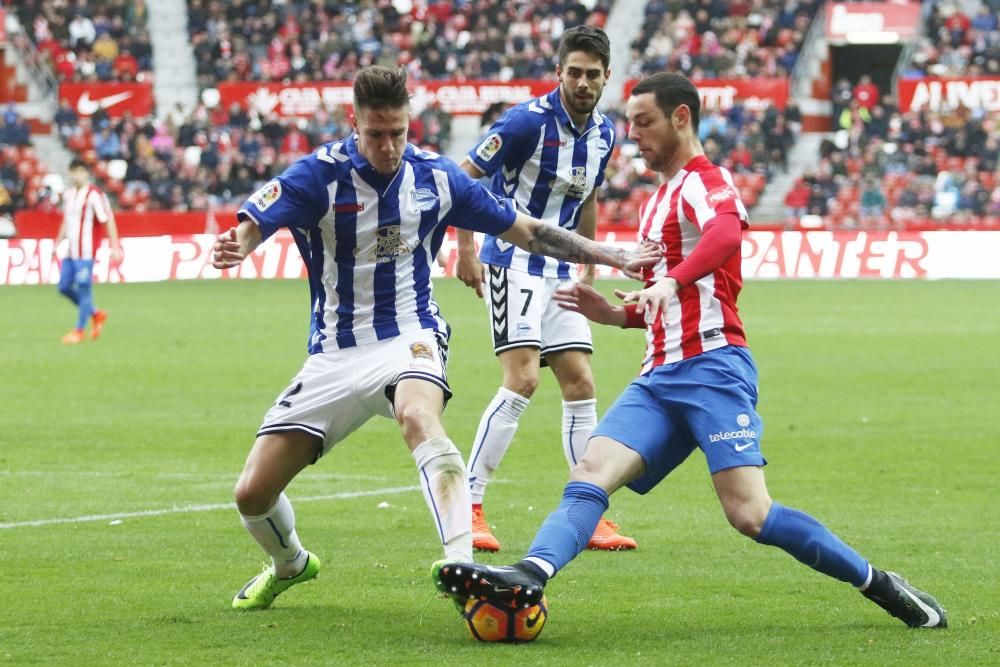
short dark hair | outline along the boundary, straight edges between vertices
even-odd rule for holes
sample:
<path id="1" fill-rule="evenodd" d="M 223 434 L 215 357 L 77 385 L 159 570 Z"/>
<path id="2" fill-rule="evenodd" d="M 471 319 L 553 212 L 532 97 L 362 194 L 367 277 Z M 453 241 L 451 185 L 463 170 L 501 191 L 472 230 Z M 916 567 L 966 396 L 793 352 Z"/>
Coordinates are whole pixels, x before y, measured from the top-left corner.
<path id="1" fill-rule="evenodd" d="M 653 93 L 658 107 L 662 110 L 665 116 L 669 117 L 677 107 L 683 104 L 688 106 L 690 110 L 692 127 L 696 133 L 700 123 L 700 95 L 694 84 L 681 74 L 660 72 L 641 79 L 630 92 L 632 96 L 649 93 Z"/>
<path id="2" fill-rule="evenodd" d="M 359 108 L 378 109 L 407 107 L 410 101 L 410 94 L 406 86 L 407 74 L 405 69 L 374 65 L 359 69 L 353 84 L 354 104 Z"/>
<path id="3" fill-rule="evenodd" d="M 588 25 L 581 25 L 565 31 L 562 36 L 558 52 L 559 64 L 563 65 L 570 52 L 582 51 L 600 58 L 606 71 L 610 65 L 610 42 L 606 33 L 599 28 Z"/>
<path id="4" fill-rule="evenodd" d="M 69 170 L 72 171 L 79 168 L 90 170 L 87 164 L 83 159 L 79 158 L 73 158 L 69 166 Z"/>

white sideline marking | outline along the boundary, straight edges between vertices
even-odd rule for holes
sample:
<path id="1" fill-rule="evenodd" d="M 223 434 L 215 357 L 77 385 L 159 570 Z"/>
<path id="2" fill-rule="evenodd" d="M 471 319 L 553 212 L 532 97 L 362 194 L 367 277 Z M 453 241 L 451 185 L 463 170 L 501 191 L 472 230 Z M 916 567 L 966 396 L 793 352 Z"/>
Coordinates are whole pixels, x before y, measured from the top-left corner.
<path id="1" fill-rule="evenodd" d="M 131 512 L 62 518 L 42 519 L 20 522 L 0 523 L 0 529 L 4 529 L 90 522 L 183 513 L 203 512 L 227 509 L 236 510 L 235 503 L 224 503 L 195 505 Z M 315 496 L 297 497 L 293 500 L 297 503 L 330 500 L 349 499 L 380 495 L 392 495 L 422 490 L 420 486 L 408 486 L 404 487 L 394 487 L 361 491 L 357 491 Z"/>
<path id="2" fill-rule="evenodd" d="M 226 480 L 235 482 L 237 475 L 231 471 L 214 473 L 160 472 L 139 474 L 125 471 L 114 472 L 108 471 L 52 471 L 0 470 L 0 477 L 54 477 L 58 478 L 71 477 L 117 477 L 136 478 L 146 476 L 150 476 L 161 479 Z M 382 476 L 345 474 L 337 473 L 317 473 L 311 472 L 296 479 L 300 482 L 305 481 L 386 481 L 388 477 Z"/>

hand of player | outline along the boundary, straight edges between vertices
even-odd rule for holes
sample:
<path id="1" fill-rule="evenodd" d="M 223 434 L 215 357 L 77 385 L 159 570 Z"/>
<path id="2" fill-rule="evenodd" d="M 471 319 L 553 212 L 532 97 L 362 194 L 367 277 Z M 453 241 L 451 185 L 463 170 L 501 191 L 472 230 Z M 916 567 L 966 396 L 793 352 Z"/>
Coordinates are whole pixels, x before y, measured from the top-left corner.
<path id="1" fill-rule="evenodd" d="M 657 264 L 663 257 L 663 253 L 659 244 L 653 241 L 647 239 L 640 243 L 636 248 L 625 253 L 625 261 L 620 269 L 625 276 L 637 280 L 644 280 L 640 269 L 651 267 Z"/>
<path id="2" fill-rule="evenodd" d="M 645 313 L 647 317 L 647 322 L 653 321 L 657 317 L 665 317 L 668 303 L 675 296 L 679 286 L 676 280 L 670 277 L 664 277 L 652 285 L 641 290 L 627 292 L 615 289 L 615 295 L 625 303 L 636 303 L 638 312 Z"/>
<path id="3" fill-rule="evenodd" d="M 485 271 L 484 266 L 477 257 L 474 252 L 470 253 L 459 252 L 456 264 L 456 276 L 467 286 L 474 289 L 479 298 L 483 298 L 483 286 L 485 279 Z"/>
<path id="4" fill-rule="evenodd" d="M 121 264 L 123 260 L 123 252 L 121 246 L 116 246 L 112 248 L 111 255 L 111 265 L 116 266 Z"/>
<path id="5" fill-rule="evenodd" d="M 213 246 L 212 264 L 214 268 L 221 269 L 231 268 L 240 264 L 246 258 L 242 251 L 241 246 L 237 239 L 236 228 L 230 228 L 229 230 L 218 235 Z"/>
<path id="6" fill-rule="evenodd" d="M 553 294 L 552 298 L 557 304 L 561 308 L 582 314 L 589 320 L 601 324 L 616 325 L 621 326 L 624 321 L 624 310 L 619 307 L 612 306 L 603 295 L 590 286 L 581 283 L 577 283 L 570 287 L 557 289 Z"/>

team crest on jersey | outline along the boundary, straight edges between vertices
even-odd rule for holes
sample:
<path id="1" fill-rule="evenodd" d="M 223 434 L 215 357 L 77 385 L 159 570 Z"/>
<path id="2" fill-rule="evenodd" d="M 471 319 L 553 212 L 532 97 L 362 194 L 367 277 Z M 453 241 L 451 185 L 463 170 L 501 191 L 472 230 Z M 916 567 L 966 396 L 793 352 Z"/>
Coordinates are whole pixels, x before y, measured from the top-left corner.
<path id="1" fill-rule="evenodd" d="M 584 199 L 588 193 L 586 171 L 585 165 L 571 168 L 570 175 L 570 179 L 568 183 L 562 182 L 557 178 L 552 180 L 549 185 L 553 193 L 560 194 L 565 193 L 565 196 L 580 199 Z"/>
<path id="2" fill-rule="evenodd" d="M 489 162 L 498 152 L 502 146 L 503 141 L 501 136 L 497 133 L 493 133 L 486 138 L 479 146 L 476 150 L 476 155 L 485 162 Z"/>
<path id="3" fill-rule="evenodd" d="M 410 202 L 413 210 L 418 212 L 432 210 L 439 200 L 438 195 L 428 188 L 418 188 L 410 192 Z"/>
<path id="4" fill-rule="evenodd" d="M 255 193 L 250 198 L 250 202 L 261 212 L 265 211 L 275 202 L 279 199 L 282 193 L 281 183 L 276 180 L 272 180 L 263 186 Z"/>
<path id="5" fill-rule="evenodd" d="M 727 185 L 725 185 L 714 189 L 706 194 L 706 199 L 709 204 L 714 207 L 727 201 L 736 199 L 737 195 L 733 188 Z"/>
<path id="6" fill-rule="evenodd" d="M 421 359 L 433 360 L 434 356 L 430 346 L 428 344 L 421 342 L 411 343 L 410 348 L 411 356 L 414 360 Z"/>
<path id="7" fill-rule="evenodd" d="M 412 248 L 401 238 L 401 229 L 399 225 L 389 225 L 378 228 L 375 233 L 375 247 L 369 258 L 373 263 L 385 263 L 394 261 L 398 256 L 412 252 Z M 354 251 L 355 256 L 361 255 L 362 249 L 357 246 Z"/>

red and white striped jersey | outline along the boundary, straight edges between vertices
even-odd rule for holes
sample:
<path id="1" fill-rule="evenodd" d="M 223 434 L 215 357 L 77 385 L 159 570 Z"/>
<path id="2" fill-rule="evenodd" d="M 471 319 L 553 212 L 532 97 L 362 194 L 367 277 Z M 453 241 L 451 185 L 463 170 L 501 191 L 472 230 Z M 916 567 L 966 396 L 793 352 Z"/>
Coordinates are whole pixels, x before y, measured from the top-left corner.
<path id="1" fill-rule="evenodd" d="M 643 271 L 647 287 L 667 276 L 668 272 L 689 256 L 701 238 L 703 227 L 717 215 L 728 213 L 737 214 L 745 230 L 748 225 L 748 215 L 728 170 L 715 165 L 701 154 L 694 158 L 648 198 L 640 210 L 639 241 L 651 240 L 660 244 L 665 257 L 657 264 Z M 646 351 L 641 373 L 645 373 L 656 366 L 689 358 L 706 351 L 730 345 L 746 346 L 746 340 L 736 303 L 742 284 L 740 252 L 737 252 L 715 271 L 682 288 L 668 304 L 665 316 L 651 322 L 647 312 Z"/>
<path id="2" fill-rule="evenodd" d="M 81 188 L 69 187 L 63 193 L 64 204 L 63 215 L 64 233 L 69 242 L 68 259 L 93 259 L 95 247 L 95 221 L 105 225 L 112 217 L 110 204 L 105 194 L 91 183 Z"/>

